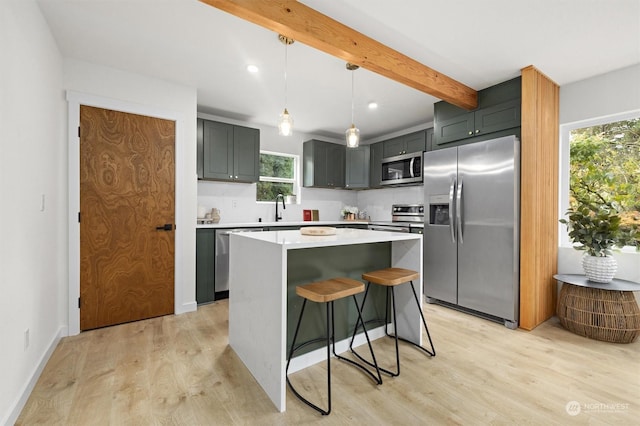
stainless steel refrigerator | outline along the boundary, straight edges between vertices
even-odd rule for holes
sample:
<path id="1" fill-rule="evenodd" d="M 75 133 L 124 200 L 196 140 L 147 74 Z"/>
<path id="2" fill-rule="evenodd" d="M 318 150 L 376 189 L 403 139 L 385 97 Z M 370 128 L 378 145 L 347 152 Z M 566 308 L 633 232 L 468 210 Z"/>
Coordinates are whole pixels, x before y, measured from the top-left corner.
<path id="1" fill-rule="evenodd" d="M 519 195 L 520 145 L 517 136 L 509 136 L 482 142 L 428 152 L 424 154 L 424 167 L 425 211 L 424 242 L 424 292 L 429 302 L 441 302 L 498 320 L 502 320 L 508 328 L 517 328 L 519 312 Z"/>

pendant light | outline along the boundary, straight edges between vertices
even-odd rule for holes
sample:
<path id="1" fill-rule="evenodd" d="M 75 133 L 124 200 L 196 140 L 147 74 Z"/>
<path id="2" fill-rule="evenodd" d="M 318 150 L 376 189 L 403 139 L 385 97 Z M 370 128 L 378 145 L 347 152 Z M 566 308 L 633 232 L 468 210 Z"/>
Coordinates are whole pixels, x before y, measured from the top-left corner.
<path id="1" fill-rule="evenodd" d="M 279 135 L 288 136 L 292 134 L 293 126 L 293 120 L 286 107 L 287 103 L 287 49 L 288 45 L 294 43 L 294 40 L 283 35 L 279 33 L 278 37 L 280 41 L 285 45 L 285 61 L 284 82 L 285 104 L 284 110 L 279 116 L 278 125 Z"/>
<path id="2" fill-rule="evenodd" d="M 355 127 L 354 120 L 354 76 L 353 71 L 358 70 L 359 66 L 349 63 L 347 63 L 346 66 L 347 70 L 351 71 L 352 83 L 351 103 L 352 121 L 351 127 L 346 130 L 345 133 L 347 147 L 351 148 L 355 148 L 359 146 L 360 134 L 359 129 Z"/>

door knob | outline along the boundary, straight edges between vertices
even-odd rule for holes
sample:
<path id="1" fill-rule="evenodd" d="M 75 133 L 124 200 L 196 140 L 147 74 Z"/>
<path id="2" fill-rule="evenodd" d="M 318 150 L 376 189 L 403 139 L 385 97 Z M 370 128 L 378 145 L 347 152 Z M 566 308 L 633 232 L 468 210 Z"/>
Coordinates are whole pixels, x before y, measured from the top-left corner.
<path id="1" fill-rule="evenodd" d="M 170 231 L 173 230 L 173 224 L 163 224 L 165 225 L 156 227 L 156 230 Z"/>

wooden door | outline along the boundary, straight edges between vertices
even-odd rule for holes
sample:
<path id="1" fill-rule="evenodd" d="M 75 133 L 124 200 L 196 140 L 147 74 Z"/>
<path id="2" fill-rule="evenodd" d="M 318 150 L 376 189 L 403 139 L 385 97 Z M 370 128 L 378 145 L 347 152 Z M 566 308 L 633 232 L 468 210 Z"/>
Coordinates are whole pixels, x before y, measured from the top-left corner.
<path id="1" fill-rule="evenodd" d="M 174 202 L 175 188 L 174 169 L 175 123 L 171 121 L 81 105 L 80 115 L 80 329 L 85 330 L 174 313 Z"/>

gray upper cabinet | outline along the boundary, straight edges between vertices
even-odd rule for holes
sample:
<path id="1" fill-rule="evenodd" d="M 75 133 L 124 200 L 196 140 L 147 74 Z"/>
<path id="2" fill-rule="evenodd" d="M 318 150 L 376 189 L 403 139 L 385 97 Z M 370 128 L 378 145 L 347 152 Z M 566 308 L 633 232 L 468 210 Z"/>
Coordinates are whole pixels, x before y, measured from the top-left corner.
<path id="1" fill-rule="evenodd" d="M 379 142 L 370 145 L 370 175 L 369 188 L 378 188 L 382 187 L 382 163 L 384 147 L 384 142 Z"/>
<path id="2" fill-rule="evenodd" d="M 343 188 L 345 185 L 345 146 L 318 140 L 310 140 L 303 143 L 303 187 Z"/>
<path id="3" fill-rule="evenodd" d="M 426 150 L 426 133 L 425 129 L 420 131 L 397 137 L 383 142 L 383 158 L 392 157 L 408 153 L 417 152 L 421 152 Z"/>
<path id="4" fill-rule="evenodd" d="M 346 148 L 346 169 L 345 188 L 352 189 L 360 189 L 369 187 L 370 169 L 370 148 L 367 144 L 356 148 Z"/>
<path id="5" fill-rule="evenodd" d="M 434 134 L 432 144 L 432 149 L 475 142 L 508 134 L 514 134 L 519 135 L 521 123 L 521 78 L 519 77 L 482 90 L 478 92 L 478 108 L 473 111 L 467 111 L 443 101 L 434 104 Z"/>
<path id="6" fill-rule="evenodd" d="M 255 129 L 207 120 L 198 119 L 198 175 L 200 179 L 220 180 L 238 182 L 257 182 L 259 178 L 260 138 L 259 130 Z"/>
<path id="7" fill-rule="evenodd" d="M 425 151 L 431 151 L 433 148 L 433 144 L 434 130 L 433 128 L 429 128 L 425 130 L 426 139 L 425 137 L 426 142 L 425 147 Z"/>

